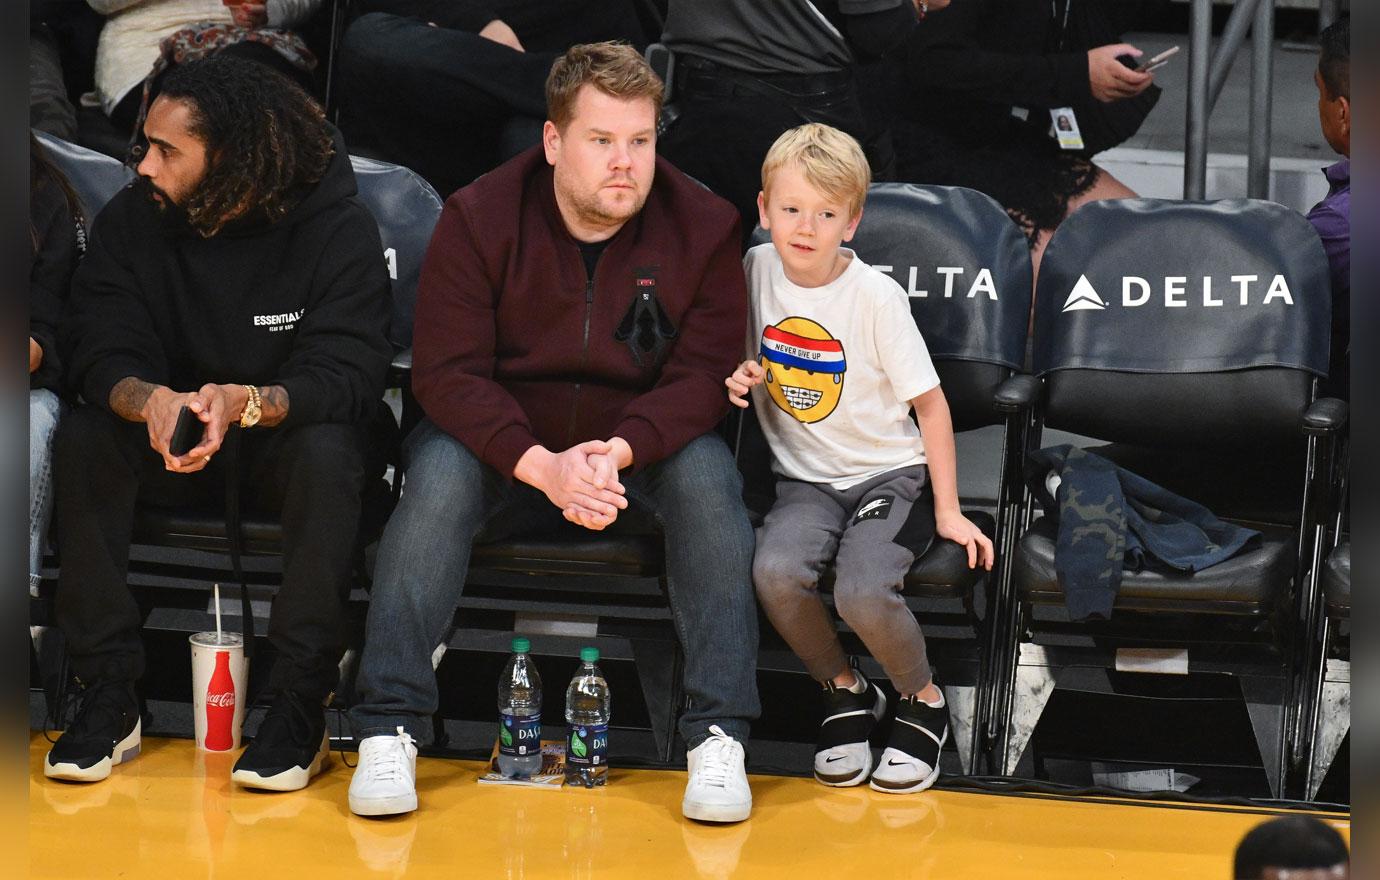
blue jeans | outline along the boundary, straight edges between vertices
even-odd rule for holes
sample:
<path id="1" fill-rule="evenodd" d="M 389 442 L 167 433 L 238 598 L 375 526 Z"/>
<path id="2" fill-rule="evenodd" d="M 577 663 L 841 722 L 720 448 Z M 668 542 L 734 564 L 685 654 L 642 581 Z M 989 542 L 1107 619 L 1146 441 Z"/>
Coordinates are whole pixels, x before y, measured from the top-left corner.
<path id="1" fill-rule="evenodd" d="M 30 468 L 29 494 L 30 498 L 29 573 L 31 595 L 36 595 L 41 581 L 40 571 L 43 548 L 53 509 L 52 465 L 53 455 L 53 439 L 63 404 L 55 393 L 46 389 L 30 389 L 29 406 L 30 441 L 29 446 Z"/>
<path id="2" fill-rule="evenodd" d="M 404 451 L 407 479 L 400 503 L 390 519 L 380 545 L 358 680 L 359 701 L 350 714 L 357 737 L 394 733 L 399 725 L 420 741 L 428 741 L 439 698 L 430 655 L 448 632 L 463 586 L 475 537 L 517 533 L 560 520 L 561 514 L 542 493 L 523 483 L 506 481 L 450 435 L 425 420 L 409 436 Z M 754 537 L 741 497 L 741 479 L 726 444 L 716 435 L 706 433 L 676 454 L 623 479 L 630 506 L 620 517 L 641 511 L 653 515 L 665 534 L 667 579 L 674 624 L 686 657 L 684 685 L 690 704 L 680 721 L 680 733 L 690 749 L 704 740 L 713 723 L 744 743 L 759 709 L 756 680 L 758 630 L 751 572 Z"/>

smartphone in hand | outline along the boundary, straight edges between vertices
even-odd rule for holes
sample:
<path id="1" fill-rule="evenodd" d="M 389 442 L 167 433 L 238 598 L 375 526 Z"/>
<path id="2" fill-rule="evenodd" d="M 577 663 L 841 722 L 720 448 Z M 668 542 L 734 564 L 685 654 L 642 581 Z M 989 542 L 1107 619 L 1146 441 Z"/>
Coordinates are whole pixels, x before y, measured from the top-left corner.
<path id="1" fill-rule="evenodd" d="M 1176 45 L 1154 56 L 1147 59 L 1143 59 L 1135 69 L 1139 72 L 1152 72 L 1168 63 L 1168 60 L 1180 50 L 1180 47 Z"/>
<path id="2" fill-rule="evenodd" d="M 170 443 L 169 450 L 172 455 L 180 457 L 184 455 L 196 446 L 204 436 L 205 427 L 196 414 L 186 405 L 181 407 Z"/>

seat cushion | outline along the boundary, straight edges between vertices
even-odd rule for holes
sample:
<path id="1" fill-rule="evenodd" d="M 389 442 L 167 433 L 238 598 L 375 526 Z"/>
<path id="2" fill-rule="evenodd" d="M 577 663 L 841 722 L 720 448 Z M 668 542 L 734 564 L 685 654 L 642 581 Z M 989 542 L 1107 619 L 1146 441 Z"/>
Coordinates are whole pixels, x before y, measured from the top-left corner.
<path id="1" fill-rule="evenodd" d="M 1350 603 L 1350 543 L 1346 541 L 1337 546 L 1329 556 L 1323 570 L 1323 584 L 1327 613 L 1333 617 L 1349 617 Z"/>
<path id="2" fill-rule="evenodd" d="M 662 538 L 656 534 L 592 534 L 574 525 L 565 525 L 536 535 L 529 535 L 476 544 L 472 550 L 471 567 L 493 570 L 574 574 L 608 573 L 641 576 L 654 576 L 662 573 L 664 552 Z M 940 598 L 968 596 L 983 573 L 982 569 L 968 569 L 965 550 L 952 541 L 936 540 L 926 554 L 915 562 L 905 581 L 904 594 L 908 596 Z M 995 532 L 994 519 L 984 512 L 966 511 L 966 515 L 990 538 Z M 830 590 L 833 580 L 832 568 L 821 579 L 821 589 Z"/>
<path id="3" fill-rule="evenodd" d="M 1287 588 L 1296 558 L 1296 547 L 1288 530 L 1265 528 L 1260 545 L 1191 575 L 1148 569 L 1137 572 L 1124 572 L 1115 607 L 1119 609 L 1159 611 L 1197 611 L 1213 613 L 1255 614 L 1269 611 Z M 1022 598 L 1036 604 L 1063 604 L 1064 596 L 1055 569 L 1056 524 L 1048 518 L 1040 518 L 1018 543 L 1014 574 Z"/>
<path id="4" fill-rule="evenodd" d="M 596 533 L 562 520 L 558 525 L 535 532 L 489 541 L 482 540 L 473 546 L 470 568 L 536 573 L 625 575 L 630 576 L 658 576 L 663 568 L 663 539 L 654 529 L 637 525 L 611 532 Z"/>
<path id="5" fill-rule="evenodd" d="M 132 532 L 132 541 L 137 544 L 174 547 L 227 554 L 230 549 L 224 508 L 194 507 L 169 508 L 144 504 L 137 507 Z M 241 550 L 246 555 L 278 555 L 282 553 L 283 531 L 278 516 L 254 510 L 242 510 L 240 518 Z M 362 500 L 358 546 L 364 547 L 379 539 L 393 508 L 392 492 L 387 482 L 380 478 L 369 481 Z"/>
<path id="6" fill-rule="evenodd" d="M 976 583 L 985 573 L 985 569 L 968 567 L 966 552 L 962 546 L 952 541 L 936 538 L 926 553 L 914 562 L 904 581 L 903 595 L 915 598 L 964 598 L 970 596 Z M 980 511 L 964 511 L 965 515 L 991 539 L 995 533 L 995 521 L 991 515 Z M 831 567 L 821 578 L 820 589 L 827 591 L 832 589 L 834 573 Z"/>
<path id="7" fill-rule="evenodd" d="M 212 552 L 229 553 L 225 512 L 191 508 L 175 509 L 148 506 L 137 509 L 131 540 L 137 544 L 177 547 Z M 247 554 L 270 555 L 281 553 L 282 543 L 282 527 L 277 520 L 260 515 L 244 514 L 241 519 L 242 551 Z"/>

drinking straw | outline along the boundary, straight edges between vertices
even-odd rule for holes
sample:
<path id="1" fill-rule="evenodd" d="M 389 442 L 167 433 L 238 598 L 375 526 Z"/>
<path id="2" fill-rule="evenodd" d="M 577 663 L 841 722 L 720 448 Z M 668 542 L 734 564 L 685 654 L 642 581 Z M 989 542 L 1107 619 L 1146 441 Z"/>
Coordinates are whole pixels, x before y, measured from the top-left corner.
<path id="1" fill-rule="evenodd" d="M 222 636 L 221 611 L 219 589 L 219 583 L 214 583 L 214 598 L 216 625 L 217 645 L 223 641 Z"/>

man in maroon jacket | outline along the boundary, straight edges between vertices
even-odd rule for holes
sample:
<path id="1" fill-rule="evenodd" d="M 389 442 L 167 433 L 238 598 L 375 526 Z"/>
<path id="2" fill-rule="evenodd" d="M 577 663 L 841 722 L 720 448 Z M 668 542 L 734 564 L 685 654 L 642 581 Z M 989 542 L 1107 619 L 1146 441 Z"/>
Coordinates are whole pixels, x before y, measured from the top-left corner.
<path id="1" fill-rule="evenodd" d="M 679 722 L 691 769 L 682 812 L 691 819 L 740 822 L 752 809 L 742 753 L 750 722 L 759 712 L 755 673 L 758 632 L 750 571 L 753 539 L 732 454 L 713 428 L 727 410 L 721 384 L 742 354 L 747 302 L 736 211 L 655 155 L 655 128 L 662 95 L 661 83 L 631 47 L 603 42 L 573 47 L 551 68 L 542 148 L 526 152 L 449 197 L 423 268 L 416 314 L 414 392 L 427 416 L 406 443 L 407 486 L 380 547 L 353 720 L 362 742 L 349 805 L 361 816 L 415 811 L 415 749 L 439 703 L 431 653 L 444 638 L 461 592 L 473 539 L 559 525 L 559 517 L 597 531 L 633 514 L 653 515 L 664 531 L 670 600 L 687 659 L 684 683 L 691 705 Z"/>

